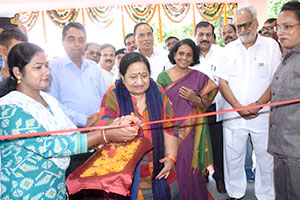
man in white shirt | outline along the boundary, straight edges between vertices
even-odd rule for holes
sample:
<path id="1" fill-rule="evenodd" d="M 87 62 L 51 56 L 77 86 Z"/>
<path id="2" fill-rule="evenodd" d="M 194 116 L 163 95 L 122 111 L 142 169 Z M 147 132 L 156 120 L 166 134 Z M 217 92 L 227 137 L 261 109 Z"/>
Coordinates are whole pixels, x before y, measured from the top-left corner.
<path id="1" fill-rule="evenodd" d="M 232 24 L 227 24 L 223 26 L 221 30 L 222 39 L 224 44 L 226 45 L 230 42 L 235 40 L 239 37 L 237 35 L 235 26 Z"/>
<path id="2" fill-rule="evenodd" d="M 130 33 L 126 35 L 124 40 L 124 44 L 126 48 L 127 52 L 134 52 L 137 48 L 136 40 L 135 39 L 135 35 L 132 33 Z"/>
<path id="3" fill-rule="evenodd" d="M 168 51 L 164 49 L 157 48 L 152 45 L 154 45 L 153 28 L 148 24 L 143 22 L 135 25 L 134 29 L 134 33 L 136 40 L 138 48 L 136 51 L 144 55 L 148 60 L 150 64 L 151 72 L 151 79 L 152 77 L 155 82 L 157 78 L 160 72 L 161 72 L 172 67 L 172 65 L 169 61 L 168 56 Z"/>
<path id="4" fill-rule="evenodd" d="M 115 81 L 117 78 L 117 74 L 114 73 L 114 70 L 112 70 L 115 63 L 115 48 L 113 45 L 109 44 L 103 44 L 100 49 L 101 53 L 100 62 L 101 71 L 104 77 L 105 82 L 107 86 L 108 87 L 112 85 Z"/>
<path id="5" fill-rule="evenodd" d="M 222 94 L 226 101 L 223 109 L 229 109 L 266 103 L 270 100 L 270 84 L 273 74 L 280 62 L 281 55 L 278 44 L 273 39 L 261 36 L 257 34 L 258 23 L 257 19 L 256 10 L 252 7 L 246 7 L 238 10 L 235 15 L 235 24 L 239 39 L 231 42 L 225 47 L 221 61 L 223 68 L 218 68 L 216 74 L 219 78 L 219 83 Z M 224 114 L 223 122 L 224 152 L 224 174 L 226 189 L 230 199 L 238 199 L 244 197 L 247 186 L 246 176 L 244 168 L 246 149 L 248 134 L 250 134 L 256 156 L 255 187 L 255 195 L 260 200 L 268 200 L 275 199 L 273 173 L 273 157 L 267 152 L 269 117 L 269 108 L 265 107 L 259 112 L 260 109 L 251 109 Z"/>
<path id="6" fill-rule="evenodd" d="M 100 44 L 94 42 L 90 42 L 86 44 L 84 55 L 85 58 L 88 59 L 95 61 L 98 64 L 99 63 L 101 54 L 101 48 Z"/>
<path id="7" fill-rule="evenodd" d="M 218 80 L 215 76 L 215 72 L 217 67 L 221 67 L 219 64 L 219 59 L 222 53 L 223 48 L 215 44 L 213 44 L 214 40 L 214 26 L 210 23 L 206 21 L 200 21 L 196 26 L 194 34 L 195 40 L 197 44 L 200 48 L 200 64 L 195 66 L 195 70 L 196 69 L 202 72 L 208 76 L 214 81 L 218 84 Z M 214 172 L 213 177 L 216 182 L 216 186 L 219 193 L 226 193 L 224 182 L 223 157 L 223 142 L 222 123 L 219 119 L 217 123 L 217 116 L 209 116 L 208 119 L 210 133 L 213 153 L 215 174 Z M 221 109 L 221 104 L 222 100 L 220 94 L 218 94 L 215 99 L 214 103 L 207 109 L 207 112 L 212 112 Z"/>

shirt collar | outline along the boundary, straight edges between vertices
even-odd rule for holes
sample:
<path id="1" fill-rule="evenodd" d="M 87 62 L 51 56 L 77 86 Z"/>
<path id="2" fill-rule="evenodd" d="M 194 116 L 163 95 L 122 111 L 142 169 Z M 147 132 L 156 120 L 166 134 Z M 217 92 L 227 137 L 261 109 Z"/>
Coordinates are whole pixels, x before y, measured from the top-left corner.
<path id="1" fill-rule="evenodd" d="M 152 52 L 151 57 L 154 55 L 158 54 L 158 53 L 157 49 L 153 46 L 153 48 Z M 136 49 L 136 53 L 137 52 L 141 54 L 142 54 L 140 50 L 141 49 Z"/>
<path id="2" fill-rule="evenodd" d="M 75 65 L 75 64 L 70 58 L 68 55 L 65 55 L 63 58 L 63 63 L 64 65 L 68 65 L 72 64 Z M 88 64 L 87 63 L 86 59 L 82 56 L 82 66 L 80 67 L 84 67 Z"/>
<path id="3" fill-rule="evenodd" d="M 292 49 L 292 51 L 297 52 L 295 53 L 300 53 L 300 42 L 297 46 Z"/>

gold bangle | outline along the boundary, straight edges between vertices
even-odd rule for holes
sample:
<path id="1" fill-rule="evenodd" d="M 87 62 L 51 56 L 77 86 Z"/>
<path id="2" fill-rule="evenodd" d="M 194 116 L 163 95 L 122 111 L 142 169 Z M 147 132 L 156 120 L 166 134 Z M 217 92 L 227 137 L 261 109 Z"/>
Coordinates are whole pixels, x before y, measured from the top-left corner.
<path id="1" fill-rule="evenodd" d="M 102 128 L 101 133 L 102 134 L 105 144 L 108 144 L 109 143 L 107 139 L 105 134 L 105 130 L 103 129 Z"/>
<path id="2" fill-rule="evenodd" d="M 165 154 L 165 157 L 168 157 L 171 161 L 174 165 L 175 164 L 177 160 L 178 159 L 174 156 L 170 154 Z"/>

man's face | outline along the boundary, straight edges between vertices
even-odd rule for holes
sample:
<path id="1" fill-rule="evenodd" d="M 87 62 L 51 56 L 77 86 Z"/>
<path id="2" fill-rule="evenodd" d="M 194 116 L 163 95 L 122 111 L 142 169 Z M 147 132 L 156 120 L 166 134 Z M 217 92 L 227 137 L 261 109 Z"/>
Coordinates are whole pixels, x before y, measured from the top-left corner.
<path id="1" fill-rule="evenodd" d="M 76 59 L 81 58 L 84 53 L 84 51 L 86 43 L 86 37 L 83 31 L 79 29 L 71 27 L 66 33 L 66 37 L 65 37 L 62 42 L 65 50 L 68 56 L 72 59 Z"/>
<path id="2" fill-rule="evenodd" d="M 237 39 L 237 35 L 233 28 L 231 27 L 233 26 L 226 24 L 228 25 L 223 26 L 222 31 L 222 39 L 225 45 L 229 44 L 228 43 Z"/>
<path id="3" fill-rule="evenodd" d="M 101 68 L 105 69 L 110 71 L 114 65 L 115 63 L 115 52 L 113 48 L 112 47 L 108 47 L 106 48 L 101 51 L 100 64 Z"/>
<path id="4" fill-rule="evenodd" d="M 133 35 L 129 37 L 125 40 L 125 44 L 127 52 L 132 52 L 136 50 L 137 48 L 137 46 L 136 41 L 134 36 Z"/>
<path id="5" fill-rule="evenodd" d="M 126 55 L 122 53 L 121 53 L 117 55 L 116 58 L 116 65 L 119 69 L 121 59 Z"/>
<path id="6" fill-rule="evenodd" d="M 85 58 L 95 61 L 98 64 L 99 63 L 101 54 L 100 46 L 96 45 L 89 45 L 86 51 L 85 52 Z"/>
<path id="7" fill-rule="evenodd" d="M 136 30 L 135 36 L 137 43 L 138 48 L 142 50 L 152 50 L 154 42 L 154 39 L 152 30 L 149 25 L 145 24 L 143 24 L 139 26 L 138 27 Z"/>
<path id="8" fill-rule="evenodd" d="M 210 48 L 214 40 L 213 31 L 211 26 L 207 26 L 209 27 L 203 27 L 197 28 L 196 34 L 195 35 L 195 39 L 197 44 L 200 48 L 200 49 L 204 51 L 208 51 Z"/>
<path id="9" fill-rule="evenodd" d="M 165 45 L 167 50 L 170 51 L 170 50 L 174 45 L 177 41 L 178 42 L 179 41 L 175 38 L 170 38 L 172 39 L 167 40 Z"/>
<path id="10" fill-rule="evenodd" d="M 252 43 L 256 38 L 258 23 L 256 19 L 253 19 L 253 18 L 250 12 L 243 12 L 235 16 L 235 24 L 237 32 L 238 35 L 241 41 L 245 44 Z"/>
<path id="11" fill-rule="evenodd" d="M 278 40 L 278 38 L 276 33 L 274 29 L 274 28 L 276 25 L 276 21 L 275 21 L 271 23 L 264 23 L 264 25 L 262 29 L 260 30 L 262 30 L 262 34 L 261 35 L 266 37 L 270 37 L 276 40 L 277 42 Z"/>

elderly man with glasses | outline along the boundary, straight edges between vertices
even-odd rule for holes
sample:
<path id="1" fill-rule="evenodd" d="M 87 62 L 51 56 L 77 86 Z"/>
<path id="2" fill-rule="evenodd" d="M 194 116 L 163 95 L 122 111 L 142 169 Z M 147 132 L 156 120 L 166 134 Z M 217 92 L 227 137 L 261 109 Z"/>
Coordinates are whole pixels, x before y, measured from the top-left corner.
<path id="1" fill-rule="evenodd" d="M 238 36 L 238 39 L 226 45 L 224 53 L 221 59 L 223 67 L 218 69 L 216 74 L 219 78 L 220 91 L 226 100 L 224 109 L 229 109 L 262 104 L 266 103 L 270 101 L 270 83 L 276 69 L 280 62 L 281 53 L 278 44 L 272 39 L 267 37 L 263 37 L 257 34 L 258 24 L 256 10 L 252 7 L 246 7 L 238 10 L 235 15 L 235 24 Z M 258 200 L 268 200 L 275 199 L 273 169 L 273 156 L 267 152 L 269 123 L 269 108 L 265 107 L 261 109 L 248 109 L 224 114 L 223 126 L 224 148 L 224 176 L 226 189 L 230 199 L 240 199 L 245 195 L 247 184 L 246 176 L 244 168 L 246 151 L 246 145 L 249 133 L 250 134 L 256 156 L 255 193 Z"/>
<path id="2" fill-rule="evenodd" d="M 101 54 L 101 47 L 98 43 L 90 42 L 86 44 L 84 55 L 85 58 L 88 59 L 95 61 L 98 64 L 99 63 Z"/>

